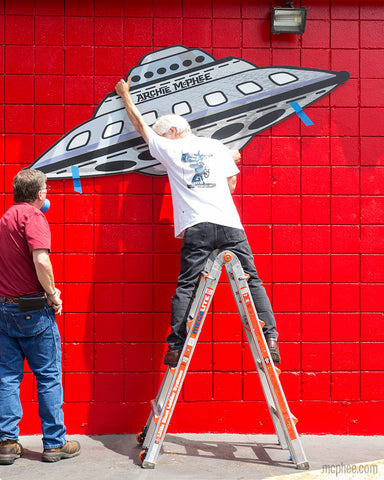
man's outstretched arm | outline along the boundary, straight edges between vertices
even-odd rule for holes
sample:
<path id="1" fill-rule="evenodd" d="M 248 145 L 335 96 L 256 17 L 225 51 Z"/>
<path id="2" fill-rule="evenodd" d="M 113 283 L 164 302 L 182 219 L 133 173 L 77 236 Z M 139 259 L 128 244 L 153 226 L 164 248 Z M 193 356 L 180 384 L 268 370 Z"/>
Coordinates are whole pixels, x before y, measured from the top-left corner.
<path id="1" fill-rule="evenodd" d="M 140 112 L 137 108 L 133 101 L 129 91 L 130 83 L 130 76 L 127 82 L 122 79 L 116 84 L 115 91 L 122 99 L 128 116 L 136 131 L 143 137 L 144 141 L 148 144 L 149 138 L 148 131 L 150 128 L 145 122 Z"/>

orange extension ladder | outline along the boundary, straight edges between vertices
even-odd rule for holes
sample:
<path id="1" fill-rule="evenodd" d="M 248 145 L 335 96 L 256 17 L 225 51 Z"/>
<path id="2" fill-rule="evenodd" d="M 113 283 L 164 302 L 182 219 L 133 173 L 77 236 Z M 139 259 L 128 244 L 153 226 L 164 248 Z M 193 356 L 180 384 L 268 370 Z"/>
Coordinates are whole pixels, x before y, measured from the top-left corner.
<path id="1" fill-rule="evenodd" d="M 252 354 L 279 442 L 282 449 L 289 449 L 292 460 L 298 469 L 308 469 L 309 465 L 295 426 L 297 419 L 291 414 L 282 388 L 279 379 L 280 370 L 275 367 L 262 332 L 263 322 L 258 319 L 256 311 L 247 282 L 247 278 L 236 255 L 229 251 L 221 251 L 215 250 L 210 256 L 202 273 L 189 314 L 188 333 L 178 364 L 175 368 L 168 367 L 158 393 L 156 399 L 151 401 L 151 412 L 144 428 L 137 436 L 137 442 L 144 447 L 139 456 L 142 467 L 148 469 L 154 469 L 163 442 L 196 345 L 224 265 Z"/>

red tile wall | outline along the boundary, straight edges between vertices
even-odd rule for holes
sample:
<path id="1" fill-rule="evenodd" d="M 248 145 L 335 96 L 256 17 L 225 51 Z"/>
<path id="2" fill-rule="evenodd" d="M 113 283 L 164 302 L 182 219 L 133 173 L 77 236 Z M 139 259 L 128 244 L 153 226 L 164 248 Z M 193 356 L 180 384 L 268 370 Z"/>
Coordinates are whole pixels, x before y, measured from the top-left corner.
<path id="1" fill-rule="evenodd" d="M 315 0 L 309 3 L 305 35 L 271 35 L 269 17 L 272 6 L 279 2 L 256 2 L 249 0 L 145 0 L 135 3 L 129 0 L 56 0 L 8 0 L 0 4 L 0 214 L 12 204 L 11 179 L 67 131 L 90 118 L 98 103 L 145 53 L 174 44 L 203 48 L 219 58 L 229 55 L 239 56 L 261 66 L 279 64 L 349 71 L 352 77 L 346 84 L 305 110 L 315 125 L 307 127 L 295 116 L 258 135 L 244 150 L 235 200 L 241 214 L 258 268 L 272 302 L 278 323 L 282 358 L 281 381 L 301 433 L 383 434 L 384 378 L 383 348 L 384 272 L 384 102 L 383 45 L 384 11 L 381 1 Z M 165 369 L 162 363 L 169 323 L 170 302 L 178 273 L 180 241 L 173 238 L 171 197 L 167 179 L 130 174 L 82 180 L 83 194 L 74 193 L 72 181 L 52 181 L 51 208 L 47 214 L 53 233 L 52 261 L 58 286 L 64 292 L 64 314 L 58 321 L 62 335 L 66 422 L 70 433 L 102 434 L 140 431 L 149 413 L 148 401 L 155 396 Z M 273 432 L 273 428 L 228 285 L 223 283 L 218 289 L 169 430 L 177 432 Z M 27 366 L 22 388 L 24 415 L 21 425 L 23 434 L 39 433 L 35 380 Z"/>

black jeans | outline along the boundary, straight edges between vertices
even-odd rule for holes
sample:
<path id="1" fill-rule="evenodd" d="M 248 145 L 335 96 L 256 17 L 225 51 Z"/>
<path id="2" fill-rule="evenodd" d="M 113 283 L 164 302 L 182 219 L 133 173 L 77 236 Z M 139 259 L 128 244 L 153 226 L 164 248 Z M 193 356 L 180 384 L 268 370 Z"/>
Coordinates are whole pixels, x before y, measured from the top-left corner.
<path id="1" fill-rule="evenodd" d="M 253 257 L 247 238 L 243 230 L 210 223 L 200 223 L 189 228 L 185 232 L 181 251 L 180 268 L 176 292 L 172 299 L 171 324 L 171 332 L 167 338 L 170 350 L 177 350 L 182 349 L 186 336 L 186 323 L 188 319 L 189 307 L 193 300 L 194 294 L 200 274 L 204 268 L 209 255 L 216 249 L 232 251 L 239 259 L 245 272 L 250 275 L 248 283 L 259 319 L 266 323 L 263 328 L 264 338 L 277 338 L 276 324 L 269 299 L 255 268 Z"/>

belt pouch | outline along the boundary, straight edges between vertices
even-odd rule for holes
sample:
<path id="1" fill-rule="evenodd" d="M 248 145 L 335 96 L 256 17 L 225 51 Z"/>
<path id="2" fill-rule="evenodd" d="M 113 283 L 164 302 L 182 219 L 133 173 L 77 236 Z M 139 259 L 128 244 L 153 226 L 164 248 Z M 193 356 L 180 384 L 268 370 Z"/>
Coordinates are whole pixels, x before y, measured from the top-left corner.
<path id="1" fill-rule="evenodd" d="M 38 310 L 44 308 L 46 299 L 44 293 L 43 293 L 36 295 L 24 296 L 19 298 L 19 310 L 21 311 Z"/>

